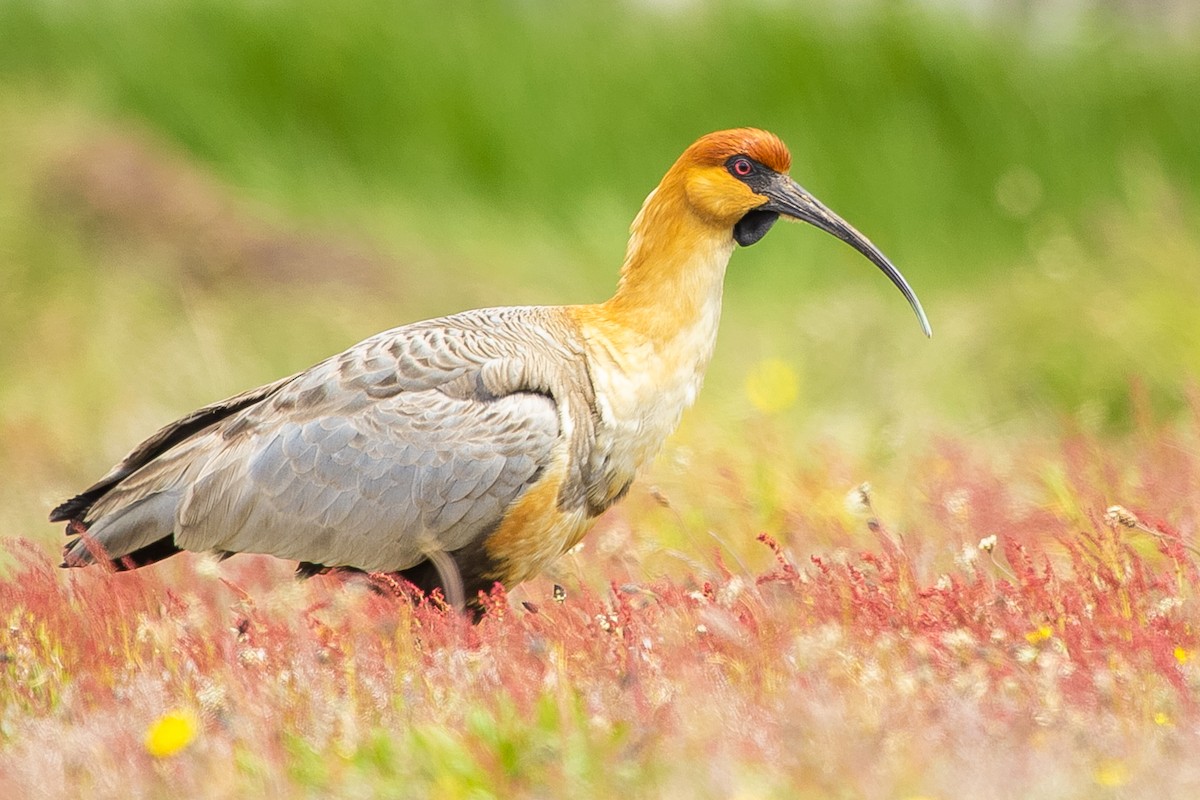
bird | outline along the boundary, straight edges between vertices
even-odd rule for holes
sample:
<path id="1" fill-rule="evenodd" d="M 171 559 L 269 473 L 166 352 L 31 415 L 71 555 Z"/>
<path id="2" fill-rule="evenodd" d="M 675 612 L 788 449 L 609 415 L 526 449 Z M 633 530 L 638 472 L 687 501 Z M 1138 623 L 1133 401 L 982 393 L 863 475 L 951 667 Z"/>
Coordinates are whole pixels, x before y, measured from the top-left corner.
<path id="1" fill-rule="evenodd" d="M 778 136 L 754 127 L 705 134 L 685 149 L 645 200 L 633 222 L 615 293 L 600 304 L 491 307 L 408 324 L 375 335 L 303 371 L 203 407 L 156 431 L 90 487 L 53 509 L 50 521 L 67 523 L 62 567 L 72 568 L 101 563 L 116 571 L 139 568 L 184 551 L 267 554 L 295 562 L 301 577 L 335 570 L 396 577 L 426 594 L 437 590 L 460 606 L 480 602 L 483 593 L 529 580 L 581 540 L 600 514 L 624 498 L 640 468 L 654 457 L 696 397 L 715 349 L 726 267 L 735 248 L 755 245 L 779 219 L 808 223 L 848 243 L 878 267 L 907 298 L 926 336 L 932 336 L 927 316 L 908 282 L 877 247 L 790 177 L 791 155 Z"/>

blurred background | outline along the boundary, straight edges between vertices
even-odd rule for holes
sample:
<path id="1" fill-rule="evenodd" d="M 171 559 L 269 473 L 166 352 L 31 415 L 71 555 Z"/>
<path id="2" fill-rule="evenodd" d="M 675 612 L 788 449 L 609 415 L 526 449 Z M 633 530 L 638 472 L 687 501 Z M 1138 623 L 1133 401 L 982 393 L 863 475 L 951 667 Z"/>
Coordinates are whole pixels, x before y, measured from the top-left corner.
<path id="1" fill-rule="evenodd" d="M 43 521 L 50 506 L 88 484 L 151 431 L 200 405 L 303 368 L 384 328 L 473 306 L 601 301 L 614 286 L 630 220 L 670 163 L 701 133 L 744 124 L 772 129 L 791 146 L 795 178 L 879 244 L 922 297 L 936 335 L 926 342 L 904 300 L 866 260 L 816 229 L 787 226 L 733 257 L 719 349 L 699 403 L 609 530 L 655 518 L 665 541 L 701 529 L 835 540 L 848 528 L 845 492 L 866 479 L 903 526 L 913 491 L 926 493 L 939 451 L 961 448 L 1027 486 L 1033 503 L 1054 502 L 1059 443 L 1080 432 L 1122 449 L 1133 429 L 1177 424 L 1195 412 L 1200 346 L 1200 6 L 1190 2 L 928 0 L 924 2 L 473 2 L 145 0 L 0 0 L 0 528 L 0 534 L 57 542 L 61 532 Z"/>

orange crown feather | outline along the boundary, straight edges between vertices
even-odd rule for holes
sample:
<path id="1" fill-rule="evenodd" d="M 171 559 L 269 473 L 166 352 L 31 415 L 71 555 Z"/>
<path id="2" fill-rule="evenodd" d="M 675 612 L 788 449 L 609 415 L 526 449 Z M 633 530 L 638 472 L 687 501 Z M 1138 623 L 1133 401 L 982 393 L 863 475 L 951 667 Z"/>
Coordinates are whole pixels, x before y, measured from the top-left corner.
<path id="1" fill-rule="evenodd" d="M 754 128 L 740 128 L 708 134 L 699 139 L 687 149 L 679 159 L 680 165 L 697 166 L 713 166 L 721 164 L 732 155 L 744 154 L 776 172 L 785 173 L 791 168 L 791 157 L 787 148 L 779 138 L 770 132 Z"/>

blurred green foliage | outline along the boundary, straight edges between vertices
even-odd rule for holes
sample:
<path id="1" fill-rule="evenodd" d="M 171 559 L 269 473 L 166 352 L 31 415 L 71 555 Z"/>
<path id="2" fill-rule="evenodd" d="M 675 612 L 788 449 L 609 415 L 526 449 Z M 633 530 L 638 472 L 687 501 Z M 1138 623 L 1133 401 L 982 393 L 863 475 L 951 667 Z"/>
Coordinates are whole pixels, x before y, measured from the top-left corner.
<path id="1" fill-rule="evenodd" d="M 144 120 L 246 190 L 299 214 L 354 218 L 366 197 L 403 205 L 408 225 L 438 240 L 475 235 L 471 213 L 503 220 L 525 235 L 556 239 L 598 271 L 620 252 L 624 221 L 677 153 L 700 133 L 746 123 L 776 130 L 794 149 L 796 177 L 852 220 L 869 220 L 869 231 L 923 285 L 961 282 L 1005 267 L 1026 248 L 1028 227 L 1040 217 L 1059 216 L 1072 226 L 1103 202 L 1126 203 L 1130 165 L 1148 163 L 1170 177 L 1193 205 L 1200 194 L 1200 90 L 1200 42 L 1133 34 L 1115 19 L 1085 17 L 1079 27 L 1047 30 L 1004 21 L 983 25 L 912 3 L 596 3 L 397 2 L 374 0 L 228 3 L 224 0 L 99 0 L 83 3 L 0 2 L 0 79 L 67 94 L 103 111 Z M 791 269 L 771 263 L 761 284 L 772 287 Z"/>

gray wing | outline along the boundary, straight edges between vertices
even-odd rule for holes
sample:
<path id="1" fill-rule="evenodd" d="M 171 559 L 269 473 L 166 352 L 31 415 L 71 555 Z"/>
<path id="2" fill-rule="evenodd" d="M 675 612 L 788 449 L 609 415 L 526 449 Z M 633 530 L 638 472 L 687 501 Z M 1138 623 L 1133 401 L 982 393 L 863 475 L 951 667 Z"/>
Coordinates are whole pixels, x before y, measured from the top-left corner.
<path id="1" fill-rule="evenodd" d="M 454 551 L 468 544 L 500 522 L 504 511 L 548 463 L 559 428 L 555 403 L 545 396 L 519 392 L 489 401 L 452 398 L 436 390 L 402 393 L 352 413 L 323 415 L 305 422 L 289 421 L 249 436 L 214 459 L 186 493 L 179 514 L 176 543 L 185 549 L 260 552 L 330 566 L 347 565 L 370 570 L 401 570 L 423 561 L 429 550 Z"/>
<path id="2" fill-rule="evenodd" d="M 180 549 L 265 553 L 318 564 L 390 571 L 408 568 L 424 560 L 430 550 L 454 551 L 480 538 L 500 522 L 506 509 L 552 461 L 563 423 L 552 376 L 572 362 L 571 352 L 531 348 L 528 343 L 554 340 L 514 309 L 499 319 L 461 315 L 388 331 L 271 388 L 271 392 L 153 458 L 108 489 L 82 517 L 90 535 L 112 559 L 132 553 L 171 533 Z M 84 541 L 68 547 L 67 564 L 91 562 Z"/>

